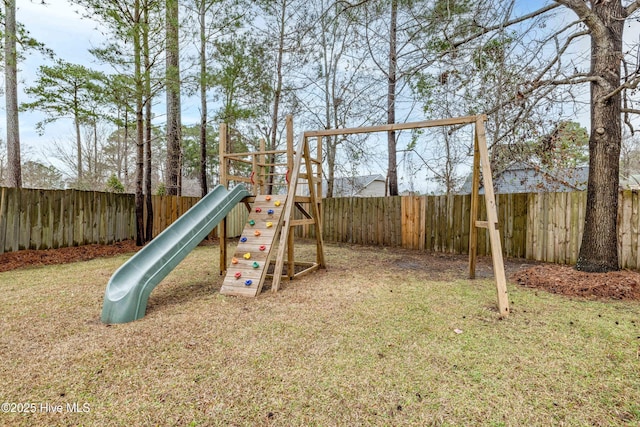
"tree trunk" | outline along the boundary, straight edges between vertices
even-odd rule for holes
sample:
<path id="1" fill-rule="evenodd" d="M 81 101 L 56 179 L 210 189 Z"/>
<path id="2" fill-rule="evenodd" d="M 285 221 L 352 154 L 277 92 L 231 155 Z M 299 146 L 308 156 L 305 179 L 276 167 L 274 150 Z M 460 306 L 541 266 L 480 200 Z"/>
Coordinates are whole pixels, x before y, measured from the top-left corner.
<path id="1" fill-rule="evenodd" d="M 166 189 L 168 195 L 178 195 L 181 193 L 179 186 L 181 138 L 180 119 L 180 88 L 179 55 L 179 17 L 178 0 L 166 0 L 166 75 L 167 119 L 167 154 L 166 177 Z"/>
<path id="2" fill-rule="evenodd" d="M 338 136 L 329 136 L 324 139 L 327 141 L 327 172 L 326 176 L 327 182 L 327 187 L 326 194 L 323 196 L 326 198 L 333 198 L 335 190 L 335 175 L 337 144 Z"/>
<path id="3" fill-rule="evenodd" d="M 279 110 L 282 92 L 282 81 L 283 79 L 282 72 L 284 57 L 285 31 L 286 19 L 287 0 L 283 0 L 282 5 L 281 14 L 279 23 L 280 29 L 277 55 L 276 72 L 276 86 L 274 92 L 274 97 L 272 123 L 271 133 L 268 150 L 275 150 L 277 143 L 277 133 L 279 117 Z M 270 166 L 267 170 L 268 177 L 267 182 L 267 194 L 272 194 L 274 166 Z M 275 163 L 275 153 L 268 156 L 271 164 Z"/>
<path id="4" fill-rule="evenodd" d="M 144 210 L 143 178 L 144 174 L 144 145 L 143 96 L 143 85 L 141 67 L 141 37 L 140 0 L 136 0 L 134 7 L 134 35 L 133 35 L 135 95 L 136 101 L 136 191 L 135 195 L 136 227 L 136 244 L 142 247 L 145 243 Z"/>
<path id="5" fill-rule="evenodd" d="M 392 0 L 391 7 L 389 58 L 388 83 L 387 110 L 387 124 L 395 124 L 395 103 L 397 75 L 397 9 L 398 7 L 397 0 Z M 388 196 L 398 196 L 397 158 L 396 147 L 396 135 L 395 131 L 389 131 L 387 135 L 388 151 Z"/>
<path id="6" fill-rule="evenodd" d="M 76 158 L 77 166 L 77 183 L 76 185 L 79 189 L 82 184 L 83 177 L 82 154 L 81 131 L 79 118 L 76 116 L 74 120 L 74 123 L 76 135 L 76 146 L 77 154 Z"/>
<path id="7" fill-rule="evenodd" d="M 144 72 L 145 125 L 145 163 L 144 167 L 145 173 L 145 187 L 144 191 L 147 210 L 145 232 L 145 241 L 151 241 L 153 238 L 153 216 L 152 193 L 152 105 L 151 82 L 151 63 L 149 45 L 149 26 L 148 9 L 145 9 L 144 17 L 143 42 Z"/>
<path id="8" fill-rule="evenodd" d="M 10 187 L 21 188 L 22 184 L 20 149 L 19 120 L 18 109 L 17 84 L 17 61 L 16 38 L 16 7 L 15 0 L 5 0 L 5 45 L 4 49 L 5 59 L 5 85 L 6 115 L 8 168 L 7 185 Z"/>
<path id="9" fill-rule="evenodd" d="M 200 0 L 199 9 L 200 39 L 200 89 L 201 111 L 200 142 L 200 176 L 201 196 L 204 197 L 208 194 L 207 169 L 207 102 L 206 98 L 207 88 L 206 49 L 206 30 L 205 13 L 206 9 L 204 0 Z"/>
<path id="10" fill-rule="evenodd" d="M 117 107 L 117 122 L 118 124 L 116 130 L 116 176 L 121 183 L 123 182 L 122 172 L 123 166 L 122 147 L 123 149 L 121 128 L 119 123 L 121 122 L 121 111 L 120 107 Z"/>
<path id="11" fill-rule="evenodd" d="M 124 173 L 123 176 L 126 190 L 130 189 L 129 170 L 129 111 L 128 104 L 125 108 L 124 117 L 124 132 L 123 157 L 124 155 L 123 162 Z"/>
<path id="12" fill-rule="evenodd" d="M 94 172 L 94 182 L 96 182 L 97 184 L 98 174 L 98 138 L 97 131 L 98 133 L 97 124 L 97 118 L 94 118 L 93 120 L 94 146 L 94 168 L 93 166 Z"/>
<path id="13" fill-rule="evenodd" d="M 620 0 L 603 2 L 593 2 L 592 10 L 597 17 L 591 17 L 585 21 L 591 31 L 591 74 L 598 79 L 591 82 L 591 134 L 589 142 L 590 170 L 588 181 L 584 234 L 576 267 L 579 271 L 602 272 L 618 270 L 617 221 L 619 182 L 619 163 L 621 146 L 621 101 L 620 92 L 613 92 L 619 87 L 621 75 L 622 41 L 625 13 Z"/>
<path id="14" fill-rule="evenodd" d="M 329 31 L 326 24 L 326 19 L 321 20 L 322 27 L 320 33 L 322 49 L 323 49 L 323 71 L 325 102 L 325 129 L 331 129 L 332 125 L 332 112 L 334 119 L 336 116 L 335 94 L 331 83 L 331 74 L 330 69 L 332 66 L 331 52 L 329 51 L 327 39 L 326 35 Z M 333 198 L 335 170 L 335 161 L 337 146 L 334 142 L 336 141 L 338 136 L 328 136 L 324 138 L 326 142 L 326 150 L 327 168 L 326 172 L 327 188 L 325 198 Z"/>

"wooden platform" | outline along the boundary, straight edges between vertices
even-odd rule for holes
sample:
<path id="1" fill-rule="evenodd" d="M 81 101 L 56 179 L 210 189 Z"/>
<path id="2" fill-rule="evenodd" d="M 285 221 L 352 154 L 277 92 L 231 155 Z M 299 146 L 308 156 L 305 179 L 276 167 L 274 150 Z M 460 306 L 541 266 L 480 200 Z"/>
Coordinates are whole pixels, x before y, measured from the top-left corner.
<path id="1" fill-rule="evenodd" d="M 253 202 L 250 213 L 234 255 L 229 262 L 227 272 L 221 288 L 221 294 L 254 297 L 260 293 L 266 277 L 271 258 L 274 253 L 273 248 L 282 225 L 282 215 L 287 199 L 287 195 L 258 195 Z M 249 258 L 244 257 L 248 254 Z M 270 209 L 273 213 L 269 213 Z"/>

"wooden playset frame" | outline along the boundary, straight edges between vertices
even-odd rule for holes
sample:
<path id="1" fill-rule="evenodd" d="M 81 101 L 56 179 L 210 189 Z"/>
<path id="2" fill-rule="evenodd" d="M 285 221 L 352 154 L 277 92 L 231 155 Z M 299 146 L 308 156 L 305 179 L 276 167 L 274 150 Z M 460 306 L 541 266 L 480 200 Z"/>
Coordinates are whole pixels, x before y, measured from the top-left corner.
<path id="1" fill-rule="evenodd" d="M 267 181 L 270 175 L 275 176 L 274 168 L 286 166 L 288 187 L 287 197 L 279 227 L 280 237 L 273 275 L 272 290 L 277 291 L 280 285 L 286 252 L 287 270 L 285 277 L 293 278 L 327 266 L 325 262 L 322 232 L 322 137 L 329 136 L 384 132 L 446 126 L 474 125 L 474 140 L 470 218 L 469 261 L 469 278 L 475 278 L 479 228 L 488 230 L 497 294 L 499 316 L 507 317 L 510 312 L 495 197 L 484 123 L 487 119 L 485 114 L 454 118 L 353 128 L 304 131 L 297 151 L 293 150 L 293 122 L 291 116 L 287 116 L 286 127 L 287 150 L 266 151 L 262 142 L 260 152 L 242 153 L 229 153 L 226 124 L 220 126 L 220 183 L 226 187 L 232 182 L 242 182 L 251 186 L 254 195 L 265 194 Z M 295 258 L 293 227 L 307 224 L 314 226 L 316 242 L 316 263 L 296 263 Z M 221 274 L 227 270 L 226 220 L 219 227 L 220 242 L 220 268 Z M 252 164 L 251 178 L 232 175 L 229 169 L 233 161 Z M 486 220 L 479 220 L 480 184 L 482 180 L 485 191 Z M 300 179 L 308 181 L 309 196 L 295 195 Z M 281 164 L 269 160 L 286 153 L 287 163 Z M 312 138 L 317 141 L 315 157 L 311 155 L 309 143 Z M 294 206 L 302 213 L 303 219 L 294 219 Z M 244 201 L 250 211 L 255 197 Z M 296 265 L 302 265 L 305 269 L 295 274 Z M 301 204 L 307 203 L 311 206 L 310 213 Z M 261 282 L 257 289 L 259 293 L 262 286 Z"/>
<path id="2" fill-rule="evenodd" d="M 232 153 L 229 146 L 227 124 L 220 124 L 220 183 L 226 187 L 233 182 L 243 183 L 250 187 L 253 196 L 243 200 L 248 210 L 252 211 L 251 205 L 255 203 L 258 195 L 268 195 L 268 186 L 278 178 L 287 182 L 287 193 L 281 215 L 275 229 L 276 236 L 280 234 L 272 274 L 263 274 L 255 289 L 238 287 L 226 291 L 223 284 L 223 292 L 229 294 L 254 296 L 260 293 L 266 275 L 273 276 L 271 287 L 272 291 L 279 290 L 284 268 L 286 251 L 287 268 L 285 276 L 291 280 L 319 269 L 326 267 L 321 223 L 322 184 L 322 140 L 318 139 L 315 156 L 311 155 L 309 139 L 303 136 L 298 148 L 294 152 L 293 116 L 286 116 L 286 150 L 265 150 L 265 142 L 261 141 L 260 151 L 254 152 Z M 314 227 L 316 242 L 316 262 L 303 262 L 295 259 L 295 237 L 294 228 L 302 225 L 310 225 Z M 220 273 L 224 274 L 228 269 L 228 260 L 226 220 L 222 220 L 219 228 L 220 244 Z M 230 174 L 231 167 L 235 162 L 251 164 L 251 177 Z M 296 195 L 296 191 L 301 180 L 307 180 L 309 196 Z M 272 254 L 269 250 L 264 261 L 266 270 L 271 267 Z M 277 163 L 277 155 L 286 155 L 286 163 Z M 303 218 L 296 219 L 294 213 L 294 206 Z M 277 168 L 286 167 L 286 173 L 278 172 Z M 303 203 L 311 208 L 306 210 Z"/>

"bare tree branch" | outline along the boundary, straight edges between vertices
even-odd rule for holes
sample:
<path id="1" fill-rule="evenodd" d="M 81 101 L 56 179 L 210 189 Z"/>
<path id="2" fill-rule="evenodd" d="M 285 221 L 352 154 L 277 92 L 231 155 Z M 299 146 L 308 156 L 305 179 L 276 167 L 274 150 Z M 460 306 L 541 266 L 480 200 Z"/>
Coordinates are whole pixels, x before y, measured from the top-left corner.
<path id="1" fill-rule="evenodd" d="M 545 75 L 560 59 L 560 58 L 566 51 L 574 40 L 580 37 L 588 35 L 590 31 L 580 31 L 582 32 L 575 33 L 568 37 L 564 44 L 558 51 L 555 57 L 538 75 L 538 79 Z"/>
<path id="2" fill-rule="evenodd" d="M 603 80 L 601 76 L 596 76 L 584 73 L 579 73 L 564 79 L 556 80 L 542 80 L 538 82 L 534 82 L 534 87 L 544 86 L 551 85 L 557 86 L 566 85 L 572 85 L 584 83 L 598 82 L 602 84 Z"/>
<path id="3" fill-rule="evenodd" d="M 464 39 L 457 42 L 452 45 L 455 48 L 463 45 L 485 34 L 517 24 L 541 15 L 554 9 L 560 6 L 560 4 L 553 4 L 537 10 L 528 14 L 518 17 L 512 20 L 502 22 L 498 24 L 492 26 L 486 27 L 480 27 L 480 31 L 471 35 Z"/>
<path id="4" fill-rule="evenodd" d="M 640 0 L 637 0 L 633 2 L 626 7 L 627 16 L 629 16 L 634 13 L 634 12 L 640 8 Z"/>
<path id="5" fill-rule="evenodd" d="M 607 27 L 592 9 L 588 7 L 586 2 L 583 0 L 554 0 L 559 4 L 563 5 L 575 12 L 581 20 L 583 20 L 592 32 L 602 33 L 608 31 Z"/>
<path id="6" fill-rule="evenodd" d="M 633 79 L 629 80 L 623 84 L 619 86 L 614 90 L 609 93 L 602 98 L 602 102 L 603 102 L 614 96 L 624 90 L 629 89 L 633 90 L 637 88 L 640 83 L 640 75 L 636 75 Z"/>
<path id="7" fill-rule="evenodd" d="M 350 9 L 356 8 L 370 2 L 370 0 L 362 0 L 356 3 L 351 3 L 347 1 L 341 0 L 340 0 L 336 3 L 340 4 L 344 4 L 344 8 L 340 11 L 338 15 L 343 13 L 349 10 Z"/>

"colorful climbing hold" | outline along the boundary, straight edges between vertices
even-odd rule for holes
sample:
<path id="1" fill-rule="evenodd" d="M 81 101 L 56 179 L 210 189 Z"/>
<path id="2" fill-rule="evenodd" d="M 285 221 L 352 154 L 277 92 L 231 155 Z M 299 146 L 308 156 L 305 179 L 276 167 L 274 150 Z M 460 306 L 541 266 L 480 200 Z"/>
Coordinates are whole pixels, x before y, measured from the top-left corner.
<path id="1" fill-rule="evenodd" d="M 238 262 L 239 262 L 237 258 L 233 257 L 231 261 L 232 264 L 238 264 Z"/>
<path id="2" fill-rule="evenodd" d="M 271 196 L 269 195 L 268 194 L 265 198 L 266 201 L 270 201 L 271 200 Z"/>
<path id="3" fill-rule="evenodd" d="M 266 212 L 270 215 L 273 215 L 274 214 L 274 210 L 270 209 Z"/>
<path id="4" fill-rule="evenodd" d="M 247 237 L 241 237 L 240 242 L 245 243 L 243 242 L 247 242 Z"/>
<path id="5" fill-rule="evenodd" d="M 252 219 L 253 220 L 249 220 L 249 224 L 250 226 L 254 226 L 255 225 L 255 221 Z"/>
<path id="6" fill-rule="evenodd" d="M 234 276 L 235 276 L 236 279 L 240 279 L 242 275 L 241 272 L 236 272 Z"/>
<path id="7" fill-rule="evenodd" d="M 261 213 L 262 211 L 263 210 L 259 207 L 257 207 L 256 209 L 255 207 L 255 212 L 257 213 Z"/>
<path id="8" fill-rule="evenodd" d="M 267 222 L 266 225 L 267 228 L 271 228 L 273 225 L 273 223 L 271 222 Z"/>
<path id="9" fill-rule="evenodd" d="M 260 251 L 264 251 L 266 250 L 266 246 L 265 245 L 261 245 L 259 248 Z"/>
<path id="10" fill-rule="evenodd" d="M 253 262 L 252 267 L 255 268 L 259 268 L 259 263 L 257 262 Z"/>
<path id="11" fill-rule="evenodd" d="M 261 234 L 260 230 L 255 230 L 254 233 L 255 236 L 260 236 Z"/>
<path id="12" fill-rule="evenodd" d="M 252 280 L 246 280 L 245 283 L 246 286 L 251 286 L 252 284 Z"/>
<path id="13" fill-rule="evenodd" d="M 277 200 L 274 202 L 274 206 L 279 207 L 281 204 L 282 203 L 278 200 Z"/>
<path id="14" fill-rule="evenodd" d="M 251 254 L 249 253 L 245 253 L 243 256 L 244 259 L 249 260 L 251 258 Z"/>

